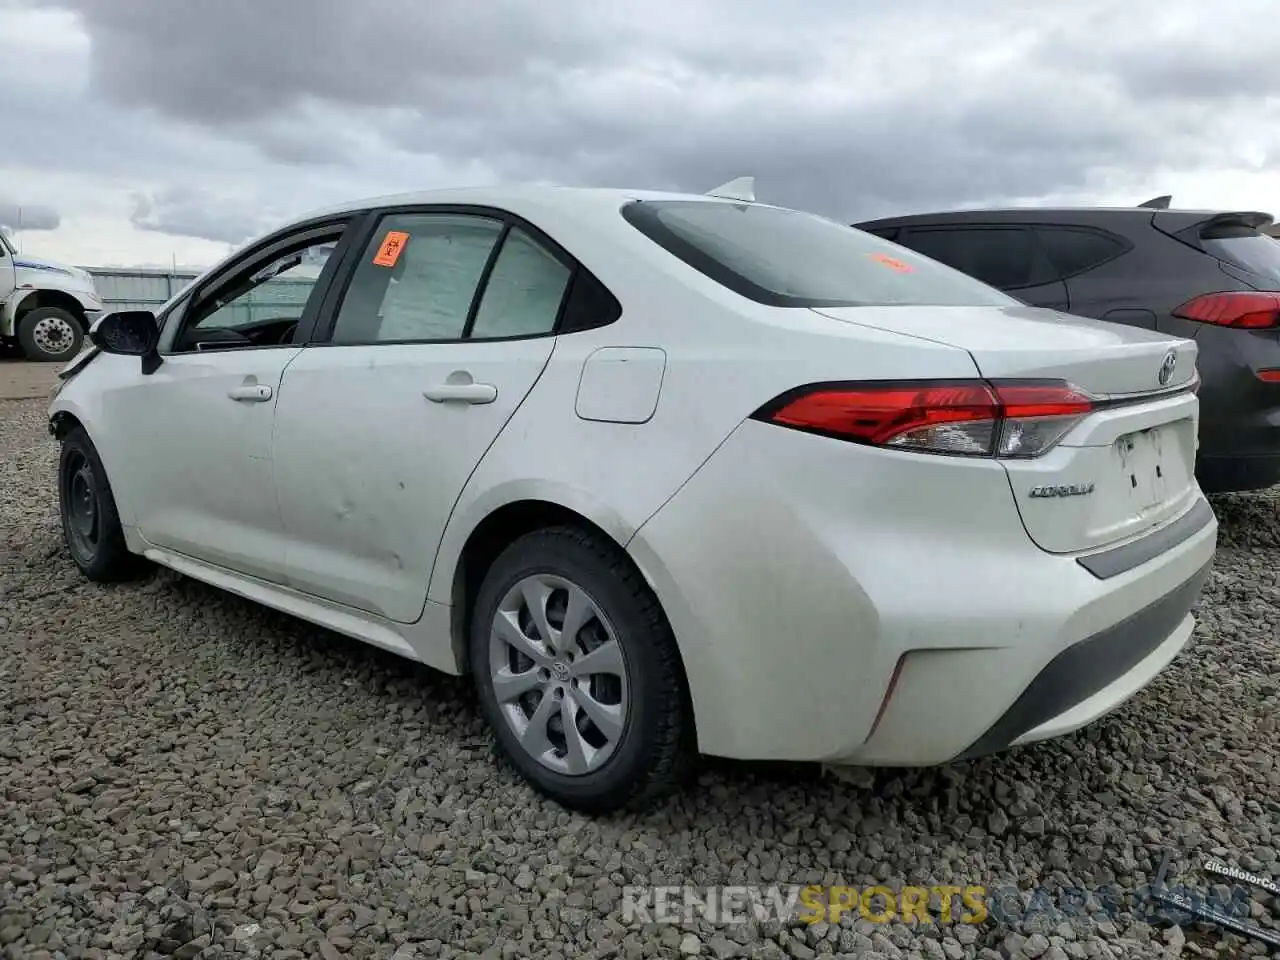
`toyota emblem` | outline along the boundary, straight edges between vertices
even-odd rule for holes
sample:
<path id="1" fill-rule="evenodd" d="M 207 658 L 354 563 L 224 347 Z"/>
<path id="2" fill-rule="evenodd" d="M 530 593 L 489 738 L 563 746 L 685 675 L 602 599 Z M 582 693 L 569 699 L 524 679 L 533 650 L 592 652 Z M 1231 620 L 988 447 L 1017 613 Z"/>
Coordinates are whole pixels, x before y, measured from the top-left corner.
<path id="1" fill-rule="evenodd" d="M 1165 357 L 1160 367 L 1158 375 L 1158 381 L 1161 386 L 1168 385 L 1172 379 L 1177 365 L 1177 357 L 1175 351 L 1170 351 Z"/>

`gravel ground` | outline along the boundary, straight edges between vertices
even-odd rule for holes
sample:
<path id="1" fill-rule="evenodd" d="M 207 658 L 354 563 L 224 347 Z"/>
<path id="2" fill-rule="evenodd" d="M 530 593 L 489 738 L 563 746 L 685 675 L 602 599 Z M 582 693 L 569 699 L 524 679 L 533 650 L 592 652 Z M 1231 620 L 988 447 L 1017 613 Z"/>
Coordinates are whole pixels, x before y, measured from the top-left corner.
<path id="1" fill-rule="evenodd" d="M 805 768 L 712 763 L 687 793 L 646 815 L 592 821 L 545 802 L 496 765 L 467 685 L 165 572 L 139 585 L 105 588 L 84 583 L 62 551 L 51 476 L 55 455 L 40 402 L 0 403 L 0 954 L 12 957 L 464 957 L 812 956 L 1097 958 L 1247 955 L 1260 950 L 1193 926 L 1177 929 L 1126 910 L 1062 919 L 1020 915 L 1016 899 L 1004 921 L 925 928 L 846 917 L 839 924 L 629 925 L 621 922 L 622 887 L 631 884 L 844 883 L 988 885 L 1134 889 L 1152 880 L 1166 850 L 1190 882 L 1196 858 L 1221 854 L 1259 873 L 1280 877 L 1280 572 L 1280 499 L 1272 495 L 1220 499 L 1223 547 L 1200 612 L 1198 642 L 1154 686 L 1113 716 L 1061 741 L 942 770 L 878 772 L 847 784 Z M 1258 893 L 1250 909 L 1258 919 L 1280 910 Z"/>

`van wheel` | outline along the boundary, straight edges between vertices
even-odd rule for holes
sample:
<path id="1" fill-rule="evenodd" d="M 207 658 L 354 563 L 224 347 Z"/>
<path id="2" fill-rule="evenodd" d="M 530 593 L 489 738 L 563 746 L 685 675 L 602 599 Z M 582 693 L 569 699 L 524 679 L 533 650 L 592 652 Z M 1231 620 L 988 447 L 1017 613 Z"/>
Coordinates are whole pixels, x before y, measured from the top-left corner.
<path id="1" fill-rule="evenodd" d="M 674 636 L 655 597 L 621 551 L 598 534 L 570 527 L 537 530 L 516 540 L 497 558 L 483 581 L 473 613 L 470 643 L 470 664 L 479 699 L 502 753 L 529 783 L 564 806 L 591 814 L 643 805 L 679 786 L 695 758 L 692 713 Z"/>
<path id="2" fill-rule="evenodd" d="M 26 359 L 39 362 L 71 361 L 80 351 L 83 343 L 84 333 L 82 322 L 75 314 L 58 307 L 40 307 L 26 313 L 19 322 L 17 331 L 20 347 Z"/>
<path id="3" fill-rule="evenodd" d="M 77 426 L 62 439 L 58 471 L 59 504 L 64 538 L 73 560 L 83 575 L 94 582 L 111 582 L 140 578 L 150 569 L 149 561 L 130 552 L 126 544 L 114 499 L 104 468 L 94 446 L 83 429 Z"/>

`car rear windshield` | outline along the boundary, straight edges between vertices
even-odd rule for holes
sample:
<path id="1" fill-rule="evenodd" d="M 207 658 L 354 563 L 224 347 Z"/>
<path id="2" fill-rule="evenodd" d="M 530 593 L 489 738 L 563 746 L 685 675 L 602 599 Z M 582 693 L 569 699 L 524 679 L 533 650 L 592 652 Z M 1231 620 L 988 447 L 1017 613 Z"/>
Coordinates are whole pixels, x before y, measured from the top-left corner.
<path id="1" fill-rule="evenodd" d="M 1201 243 L 1204 250 L 1219 259 L 1244 269 L 1262 279 L 1280 283 L 1280 240 L 1256 232 L 1242 235 L 1207 239 L 1202 239 Z"/>
<path id="2" fill-rule="evenodd" d="M 865 232 L 807 213 L 765 205 L 708 200 L 668 201 L 633 201 L 622 208 L 624 218 L 660 246 L 723 286 L 762 304 L 793 307 L 891 305 L 995 306 L 1017 305 L 1018 301 L 958 271 Z"/>

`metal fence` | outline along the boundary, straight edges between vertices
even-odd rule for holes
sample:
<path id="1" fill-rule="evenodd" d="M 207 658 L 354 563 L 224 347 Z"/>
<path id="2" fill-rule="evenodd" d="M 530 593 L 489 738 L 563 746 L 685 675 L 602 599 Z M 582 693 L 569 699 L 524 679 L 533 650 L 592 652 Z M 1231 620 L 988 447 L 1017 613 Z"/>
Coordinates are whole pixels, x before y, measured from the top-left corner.
<path id="1" fill-rule="evenodd" d="M 155 310 L 198 277 L 195 273 L 154 270 L 85 267 L 94 279 L 95 287 L 107 310 Z M 301 315 L 315 278 L 276 278 L 262 284 L 223 307 L 216 323 L 218 327 L 231 326 L 278 317 L 292 317 Z"/>
<path id="2" fill-rule="evenodd" d="M 93 276 L 95 288 L 109 310 L 141 309 L 154 310 L 164 303 L 194 280 L 198 274 L 153 270 L 86 267 L 87 271 Z"/>

